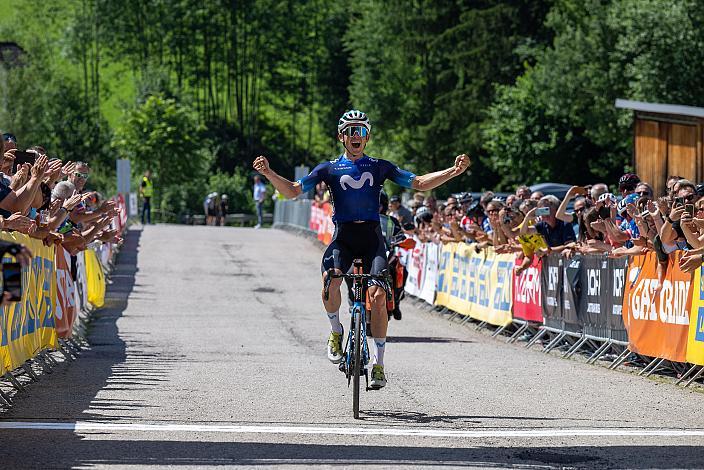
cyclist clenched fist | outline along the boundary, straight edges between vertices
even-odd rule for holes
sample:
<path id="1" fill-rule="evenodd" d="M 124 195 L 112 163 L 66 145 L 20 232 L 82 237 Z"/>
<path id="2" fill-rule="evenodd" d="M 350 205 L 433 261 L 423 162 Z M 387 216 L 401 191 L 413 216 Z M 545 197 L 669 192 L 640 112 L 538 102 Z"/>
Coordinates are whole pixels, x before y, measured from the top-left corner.
<path id="1" fill-rule="evenodd" d="M 470 158 L 464 154 L 457 156 L 452 167 L 420 176 L 402 169 L 390 162 L 365 155 L 364 150 L 370 138 L 371 124 L 366 114 L 356 109 L 343 114 L 338 123 L 338 139 L 346 150 L 338 158 L 317 165 L 309 175 L 294 182 L 279 175 L 270 168 L 268 160 L 263 156 L 256 158 L 253 164 L 254 168 L 267 178 L 278 191 L 287 198 L 293 198 L 312 189 L 321 181 L 325 182 L 331 193 L 334 207 L 333 216 L 335 235 L 322 258 L 323 283 L 329 270 L 344 274 L 350 270 L 353 260 L 359 258 L 363 260 L 365 273 L 380 275 L 387 267 L 385 242 L 380 229 L 379 208 L 379 196 L 385 180 L 389 180 L 401 186 L 421 191 L 431 190 L 466 171 L 470 164 Z M 373 364 L 370 388 L 381 388 L 387 384 L 383 363 L 388 323 L 385 290 L 391 287 L 377 281 L 369 281 L 368 296 L 371 301 L 371 319 Z M 330 281 L 329 296 L 323 295 L 323 302 L 332 330 L 328 340 L 327 354 L 330 362 L 339 363 L 342 359 L 342 343 L 343 329 L 339 319 L 341 278 Z"/>
<path id="2" fill-rule="evenodd" d="M 254 161 L 253 165 L 254 169 L 266 177 L 271 171 L 267 158 L 263 156 L 258 156 Z"/>

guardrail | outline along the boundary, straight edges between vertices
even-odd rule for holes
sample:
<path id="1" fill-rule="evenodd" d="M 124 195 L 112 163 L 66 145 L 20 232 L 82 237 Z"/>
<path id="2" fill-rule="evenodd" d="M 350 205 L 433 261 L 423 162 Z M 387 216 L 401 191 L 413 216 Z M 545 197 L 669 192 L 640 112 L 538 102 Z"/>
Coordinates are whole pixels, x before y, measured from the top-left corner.
<path id="1" fill-rule="evenodd" d="M 240 226 L 256 224 L 257 216 L 252 214 L 236 213 L 231 214 L 227 214 L 225 218 L 225 224 L 236 224 Z M 183 223 L 190 225 L 205 225 L 206 219 L 205 215 L 196 214 L 198 215 L 186 215 L 184 218 Z M 264 224 L 270 224 L 274 222 L 274 215 L 270 213 L 264 213 L 262 218 Z"/>
<path id="2" fill-rule="evenodd" d="M 588 363 L 594 363 L 607 354 L 614 354 L 609 366 L 615 369 L 627 361 L 643 367 L 639 374 L 647 376 L 667 368 L 673 371 L 678 383 L 689 385 L 704 375 L 704 288 L 701 269 L 692 276 L 679 269 L 680 252 L 670 255 L 666 276 L 660 286 L 655 254 L 611 260 L 603 255 L 577 256 L 567 259 L 552 254 L 542 259 L 534 259 L 532 265 L 518 276 L 514 271 L 517 261 L 515 255 L 494 253 L 493 249 L 478 250 L 475 245 L 462 243 L 440 245 L 418 242 L 412 251 L 399 253 L 409 272 L 405 290 L 411 297 L 447 315 L 447 319 L 463 324 L 474 322 L 478 329 L 493 328 L 492 336 L 506 335 L 509 343 L 524 341 L 527 348 L 542 343 L 544 353 L 560 349 L 565 357 L 586 352 Z M 293 226 L 316 234 L 321 241 L 327 240 L 332 231 L 329 207 L 315 205 L 308 201 L 278 201 L 276 207 L 274 226 Z"/>

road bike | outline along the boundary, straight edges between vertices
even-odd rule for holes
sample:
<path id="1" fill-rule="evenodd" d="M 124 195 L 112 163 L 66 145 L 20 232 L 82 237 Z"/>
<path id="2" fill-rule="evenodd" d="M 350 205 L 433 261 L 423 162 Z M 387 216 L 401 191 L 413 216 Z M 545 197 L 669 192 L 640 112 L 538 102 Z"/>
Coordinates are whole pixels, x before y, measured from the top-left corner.
<path id="1" fill-rule="evenodd" d="M 360 379 L 363 372 L 366 384 L 366 390 L 370 390 L 368 370 L 369 358 L 369 351 L 367 341 L 367 309 L 365 300 L 368 280 L 382 281 L 386 287 L 387 301 L 392 299 L 389 287 L 389 277 L 386 271 L 379 275 L 365 274 L 363 270 L 363 263 L 361 259 L 355 259 L 353 263 L 353 272 L 349 274 L 337 274 L 332 270 L 328 270 L 324 288 L 324 295 L 326 302 L 329 297 L 329 287 L 332 279 L 339 278 L 352 282 L 352 303 L 350 307 L 351 322 L 343 354 L 343 359 L 339 366 L 340 370 L 345 373 L 348 383 L 348 388 L 352 383 L 353 393 L 353 412 L 355 420 L 359 418 Z"/>

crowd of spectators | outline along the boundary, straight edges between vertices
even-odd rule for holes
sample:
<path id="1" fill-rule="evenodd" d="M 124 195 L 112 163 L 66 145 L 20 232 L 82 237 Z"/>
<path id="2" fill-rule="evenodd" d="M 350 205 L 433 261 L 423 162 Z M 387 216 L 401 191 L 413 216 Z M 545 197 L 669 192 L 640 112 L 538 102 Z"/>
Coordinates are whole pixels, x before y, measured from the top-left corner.
<path id="1" fill-rule="evenodd" d="M 86 189 L 91 169 L 87 163 L 66 161 L 48 155 L 42 146 L 25 146 L 25 150 L 20 150 L 18 139 L 12 134 L 4 132 L 0 146 L 2 160 L 0 164 L 0 230 L 8 232 L 16 231 L 42 241 L 46 245 L 61 245 L 72 255 L 86 249 L 94 241 L 121 243 L 117 228 L 110 227 L 118 211 L 115 202 L 107 199 L 100 193 Z"/>
<path id="2" fill-rule="evenodd" d="M 443 202 L 417 192 L 404 205 L 399 196 L 391 196 L 389 213 L 400 221 L 407 233 L 416 235 L 421 241 L 438 243 L 461 242 L 475 243 L 475 249 L 480 250 L 490 246 L 498 253 L 516 253 L 521 260 L 516 269 L 518 273 L 530 266 L 534 258 L 557 253 L 569 258 L 576 254 L 606 254 L 612 257 L 644 254 L 652 250 L 657 255 L 662 271 L 666 269 L 670 253 L 680 250 L 684 252 L 680 262 L 681 269 L 691 272 L 702 265 L 704 250 L 704 185 L 695 185 L 690 181 L 677 176 L 667 178 L 667 194 L 655 195 L 651 186 L 630 172 L 620 177 L 616 192 L 611 192 L 605 183 L 571 187 L 562 200 L 553 195 L 533 192 L 526 186 L 517 187 L 514 194 L 499 196 L 489 190 L 476 199 L 469 193 L 454 194 Z"/>

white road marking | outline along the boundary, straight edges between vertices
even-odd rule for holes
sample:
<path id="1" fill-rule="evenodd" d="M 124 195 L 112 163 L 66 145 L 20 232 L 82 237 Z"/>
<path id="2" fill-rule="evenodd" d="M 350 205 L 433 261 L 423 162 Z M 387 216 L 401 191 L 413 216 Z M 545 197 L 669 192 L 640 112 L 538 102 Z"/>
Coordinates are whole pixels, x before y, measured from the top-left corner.
<path id="1" fill-rule="evenodd" d="M 275 426 L 238 425 L 152 424 L 87 422 L 0 422 L 0 429 L 52 430 L 81 432 L 104 431 L 189 432 L 198 433 L 207 432 L 233 434 L 287 434 L 356 435 L 405 436 L 455 438 L 524 438 L 547 437 L 704 437 L 704 429 L 660 429 L 638 428 L 594 428 L 574 429 L 556 428 L 461 430 L 421 428 L 346 427 Z"/>

